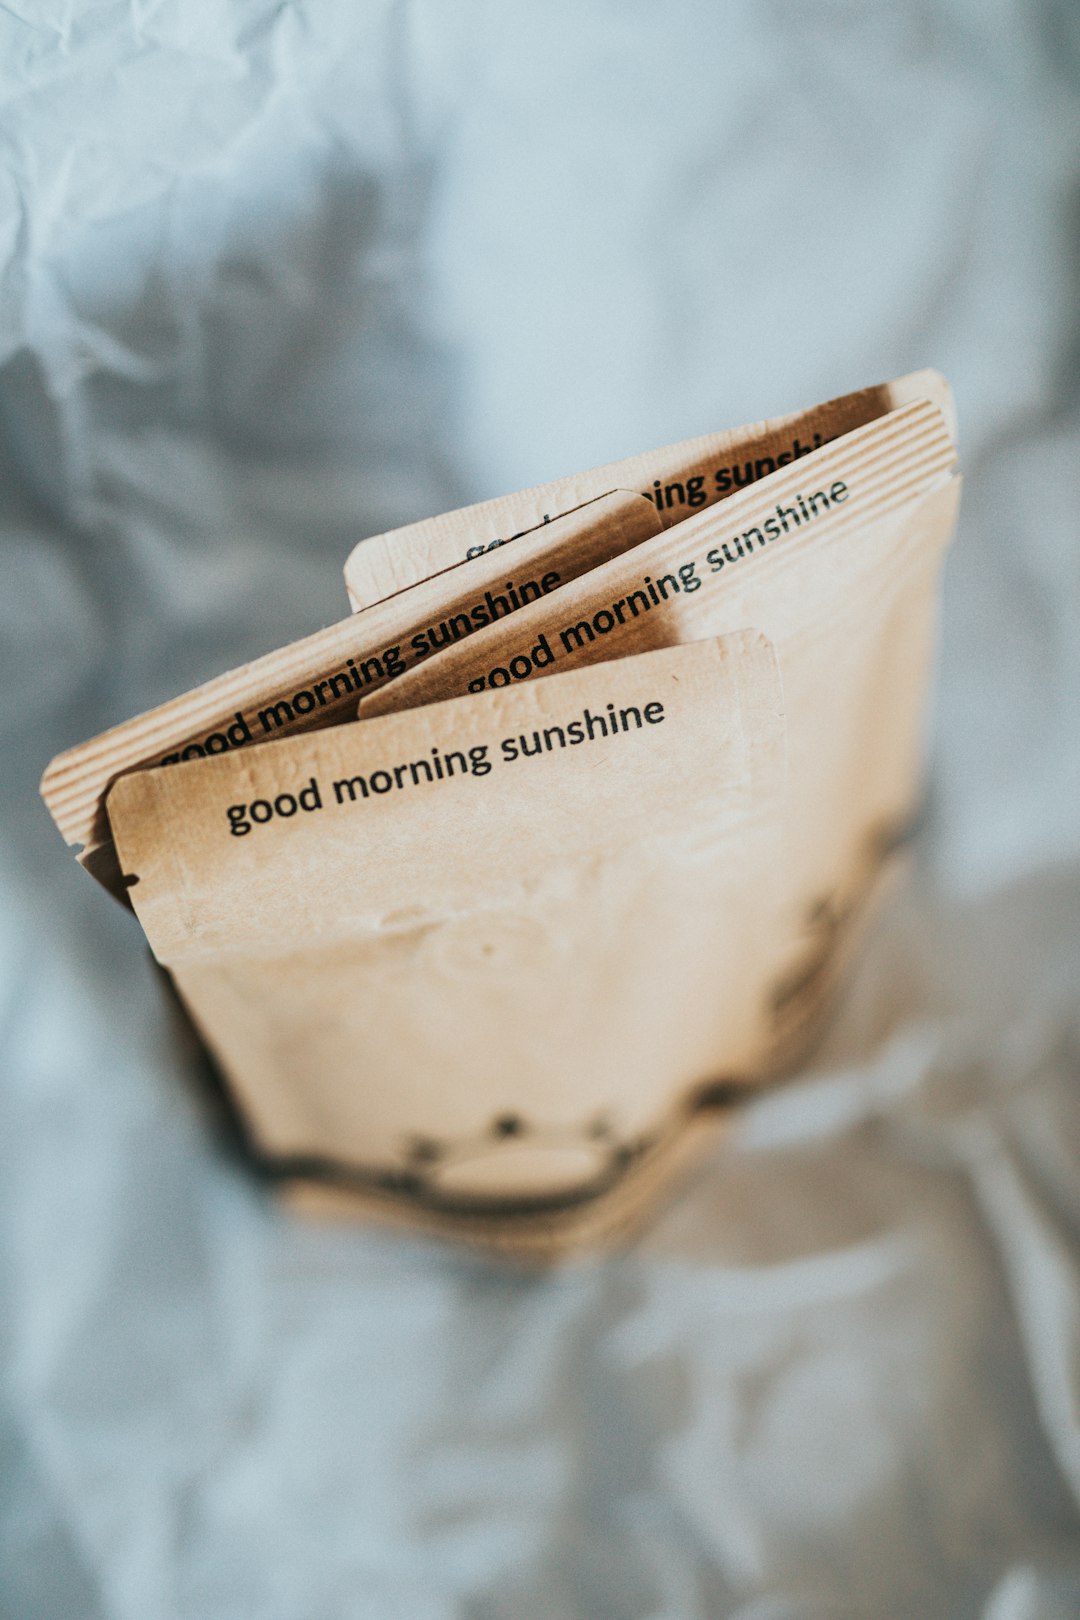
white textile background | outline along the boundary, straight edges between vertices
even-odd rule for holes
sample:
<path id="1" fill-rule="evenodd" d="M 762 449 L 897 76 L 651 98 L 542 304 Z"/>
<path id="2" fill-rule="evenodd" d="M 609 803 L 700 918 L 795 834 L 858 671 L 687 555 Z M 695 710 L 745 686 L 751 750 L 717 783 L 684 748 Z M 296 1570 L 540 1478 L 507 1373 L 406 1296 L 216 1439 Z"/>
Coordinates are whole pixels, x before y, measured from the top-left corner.
<path id="1" fill-rule="evenodd" d="M 1074 0 L 737 0 L 734 4 L 382 0 L 38 0 L 0 18 L 0 796 L 0 1613 L 18 1620 L 718 1620 L 1072 1620 L 1080 1611 L 1080 23 Z M 624 453 L 805 404 L 925 363 L 943 368 L 958 392 L 967 496 L 948 574 L 928 806 L 913 873 L 858 966 L 835 1028 L 802 1083 L 760 1103 L 633 1251 L 535 1279 L 415 1239 L 298 1224 L 275 1211 L 216 1147 L 186 1086 L 140 931 L 74 865 L 36 799 L 36 779 L 52 752 L 346 611 L 340 564 L 362 534 Z"/>

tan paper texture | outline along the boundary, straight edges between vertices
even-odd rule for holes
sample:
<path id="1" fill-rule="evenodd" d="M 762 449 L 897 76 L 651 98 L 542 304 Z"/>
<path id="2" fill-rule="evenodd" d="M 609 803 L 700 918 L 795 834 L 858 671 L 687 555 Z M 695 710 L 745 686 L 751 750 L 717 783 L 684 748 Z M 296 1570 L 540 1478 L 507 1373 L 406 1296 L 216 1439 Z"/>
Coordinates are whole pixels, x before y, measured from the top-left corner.
<path id="1" fill-rule="evenodd" d="M 362 541 L 354 548 L 345 565 L 346 586 L 354 609 L 371 605 L 462 560 L 475 559 L 567 511 L 612 489 L 637 489 L 653 502 L 666 528 L 738 492 L 742 486 L 915 399 L 929 399 L 939 407 L 955 440 L 955 417 L 950 388 L 939 372 L 927 369 L 804 410 L 724 432 L 706 435 L 441 515 Z"/>
<path id="2" fill-rule="evenodd" d="M 936 407 L 916 402 L 764 481 L 757 487 L 605 565 L 506 625 L 491 627 L 361 705 L 361 716 L 427 702 L 495 680 L 510 685 L 642 650 L 756 626 L 775 644 L 784 685 L 789 734 L 789 947 L 786 971 L 776 989 L 773 1063 L 779 1068 L 798 1055 L 856 938 L 854 927 L 888 853 L 915 812 L 919 794 L 921 725 L 933 655 L 940 564 L 954 525 L 959 489 L 952 441 Z"/>
<path id="3" fill-rule="evenodd" d="M 466 567 L 450 567 L 405 593 L 218 678 L 55 758 L 45 773 L 40 790 L 66 841 L 83 849 L 79 859 L 111 892 L 123 896 L 103 805 L 108 786 L 125 771 L 223 753 L 269 739 L 353 720 L 358 692 L 370 692 L 407 671 L 418 656 L 417 642 L 435 645 L 471 632 L 491 615 L 503 616 L 661 530 L 655 506 L 636 493 L 612 491 L 525 537 L 513 554 L 513 570 L 507 571 L 505 556 L 488 554 Z"/>
<path id="4" fill-rule="evenodd" d="M 775 657 L 764 637 L 744 631 L 396 716 L 340 727 L 186 765 L 127 774 L 112 787 L 107 810 L 138 918 L 235 1090 L 258 1147 L 276 1163 L 334 1176 L 381 1207 L 496 1227 L 511 1244 L 518 1216 L 531 1223 L 539 1249 L 580 1228 L 585 1207 L 605 1198 L 620 1223 L 678 1145 L 695 1091 L 714 1082 L 738 1083 L 756 1066 L 767 1018 L 783 867 L 784 727 Z"/>

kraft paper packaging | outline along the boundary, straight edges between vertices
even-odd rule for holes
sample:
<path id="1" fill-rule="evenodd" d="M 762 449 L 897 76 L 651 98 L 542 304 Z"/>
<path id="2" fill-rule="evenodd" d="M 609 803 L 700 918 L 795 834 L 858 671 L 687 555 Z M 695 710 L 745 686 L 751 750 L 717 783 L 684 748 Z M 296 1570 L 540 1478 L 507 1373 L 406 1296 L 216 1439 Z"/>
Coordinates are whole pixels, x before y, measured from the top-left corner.
<path id="1" fill-rule="evenodd" d="M 320 1175 L 383 1209 L 399 1208 L 510 1246 L 559 1248 L 587 1224 L 627 1220 L 704 1090 L 741 1079 L 760 1048 L 782 872 L 784 729 L 775 657 L 763 636 L 744 631 L 524 685 L 191 763 L 127 774 L 110 791 L 107 811 L 138 919 L 234 1088 L 259 1151 L 281 1174 Z"/>
<path id="2" fill-rule="evenodd" d="M 135 910 L 217 1067 L 261 1164 L 299 1207 L 355 1210 L 543 1258 L 625 1229 L 743 1096 L 804 1052 L 919 797 L 921 718 L 932 660 L 938 572 L 958 501 L 951 399 L 939 374 L 925 371 L 791 416 L 678 445 L 376 537 L 347 560 L 352 616 L 58 756 L 42 780 L 46 804 L 87 870 Z"/>
<path id="3" fill-rule="evenodd" d="M 928 401 L 916 401 L 786 467 L 746 491 L 616 558 L 505 623 L 500 621 L 430 659 L 360 706 L 362 715 L 384 713 L 486 687 L 512 686 L 568 669 L 754 624 L 776 647 L 785 692 L 789 759 L 787 952 L 776 977 L 772 1041 L 753 1067 L 759 1077 L 789 1063 L 811 1031 L 855 937 L 854 927 L 918 804 L 921 723 L 934 644 L 940 564 L 954 526 L 959 489 L 954 445 L 940 410 Z"/>
<path id="4" fill-rule="evenodd" d="M 639 490 L 653 505 L 664 527 L 672 526 L 835 439 L 919 398 L 938 405 L 955 439 L 954 411 L 950 389 L 939 372 L 928 369 L 791 414 L 687 441 L 434 517 L 360 542 L 346 561 L 345 578 L 350 600 L 358 610 L 414 585 L 455 563 L 484 555 L 611 489 Z"/>
<path id="5" fill-rule="evenodd" d="M 253 661 L 57 757 L 46 771 L 41 788 L 48 808 L 85 868 L 121 899 L 123 895 L 103 805 L 109 783 L 125 771 L 153 764 L 176 763 L 353 718 L 356 696 L 408 672 L 442 636 L 457 640 L 465 627 L 480 628 L 487 612 L 504 616 L 547 588 L 566 582 L 663 528 L 674 524 L 831 440 L 917 397 L 932 398 L 951 422 L 950 390 L 938 373 L 927 370 L 783 417 L 694 440 L 409 526 L 362 543 L 346 562 L 346 578 L 353 605 L 368 604 L 369 612 Z M 511 552 L 490 531 L 498 524 L 515 537 Z"/>
<path id="6" fill-rule="evenodd" d="M 179 764 L 286 735 L 353 720 L 359 692 L 372 691 L 406 670 L 415 637 L 434 644 L 457 618 L 480 624 L 486 611 L 486 593 L 494 586 L 507 613 L 660 530 L 654 505 L 638 494 L 612 490 L 522 538 L 514 559 L 517 579 L 512 598 L 506 594 L 504 561 L 489 554 L 469 562 L 468 568 L 451 566 L 411 591 L 237 669 L 53 759 L 42 780 L 42 794 L 55 821 L 87 870 L 121 899 L 124 894 L 103 804 L 109 784 L 126 771 L 153 765 Z"/>

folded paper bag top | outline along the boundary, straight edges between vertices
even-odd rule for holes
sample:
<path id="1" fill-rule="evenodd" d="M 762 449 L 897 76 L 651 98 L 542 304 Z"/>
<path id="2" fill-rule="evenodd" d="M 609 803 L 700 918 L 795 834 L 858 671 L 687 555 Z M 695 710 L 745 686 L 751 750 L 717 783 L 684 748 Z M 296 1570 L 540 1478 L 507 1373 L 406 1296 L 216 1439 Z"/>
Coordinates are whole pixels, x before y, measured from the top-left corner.
<path id="1" fill-rule="evenodd" d="M 753 1072 L 766 1025 L 781 878 L 784 730 L 776 663 L 767 641 L 751 630 L 367 723 L 355 723 L 233 754 L 124 776 L 109 793 L 108 814 L 134 905 L 152 945 L 236 1092 L 252 1138 L 269 1165 L 337 1179 L 369 1202 L 513 1245 L 541 1221 L 547 1248 L 571 1242 L 598 1202 L 620 1223 L 637 1209 L 654 1161 L 681 1135 L 698 1088 Z"/>
<path id="2" fill-rule="evenodd" d="M 465 566 L 451 566 L 407 592 L 225 674 L 56 757 L 44 773 L 41 794 L 67 842 L 81 849 L 80 862 L 119 899 L 124 896 L 103 804 L 110 784 L 125 772 L 162 764 L 176 764 L 353 719 L 358 693 L 372 692 L 405 671 L 416 654 L 415 642 L 436 641 L 464 623 L 483 623 L 488 591 L 505 589 L 503 560 L 487 554 Z M 660 530 L 656 508 L 639 494 L 612 489 L 524 537 L 514 555 L 518 587 L 511 602 L 524 605 Z M 511 598 L 503 593 L 500 611 L 510 611 Z"/>
<path id="3" fill-rule="evenodd" d="M 938 371 L 926 369 L 792 413 L 643 453 L 518 492 L 451 511 L 359 542 L 345 563 L 345 581 L 353 607 L 360 610 L 405 589 L 455 563 L 485 555 L 611 489 L 638 490 L 653 503 L 663 527 L 671 527 L 778 470 L 801 460 L 819 447 L 916 400 L 929 400 L 939 408 L 952 438 L 956 437 L 955 413 L 950 387 Z"/>
<path id="4" fill-rule="evenodd" d="M 354 603 L 371 602 L 364 614 L 266 655 L 57 756 L 43 775 L 42 792 L 51 815 L 87 870 L 120 898 L 124 898 L 102 804 L 110 783 L 125 771 L 235 748 L 352 718 L 357 698 L 414 669 L 439 640 L 484 625 L 489 613 L 504 613 L 572 580 L 659 530 L 685 520 L 770 474 L 919 397 L 935 401 L 954 432 L 949 388 L 937 372 L 923 371 L 771 421 L 703 437 L 441 516 L 366 541 L 347 559 L 346 578 Z M 517 538 L 509 555 L 498 541 L 480 540 L 497 520 Z"/>

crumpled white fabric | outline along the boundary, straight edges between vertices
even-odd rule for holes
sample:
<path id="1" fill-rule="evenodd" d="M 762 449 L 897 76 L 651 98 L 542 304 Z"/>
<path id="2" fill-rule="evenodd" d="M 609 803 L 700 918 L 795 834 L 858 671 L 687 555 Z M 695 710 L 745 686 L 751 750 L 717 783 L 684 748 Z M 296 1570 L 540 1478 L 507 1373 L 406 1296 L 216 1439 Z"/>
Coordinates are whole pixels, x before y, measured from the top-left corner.
<path id="1" fill-rule="evenodd" d="M 1070 0 L 685 3 L 278 0 L 46 0 L 6 9 L 0 25 L 0 529 L 3 548 L 0 980 L 0 1613 L 24 1620 L 383 1620 L 718 1620 L 1062 1620 L 1080 1613 L 1080 308 L 1080 18 Z M 54 751 L 346 610 L 339 568 L 354 539 L 440 509 L 656 444 L 800 405 L 930 362 L 956 385 L 968 490 L 949 567 L 927 809 L 912 874 L 858 964 L 835 1027 L 801 1083 L 762 1100 L 632 1251 L 534 1278 L 420 1240 L 286 1219 L 218 1150 L 192 1097 L 138 928 L 75 867 L 35 797 L 38 773 Z"/>

